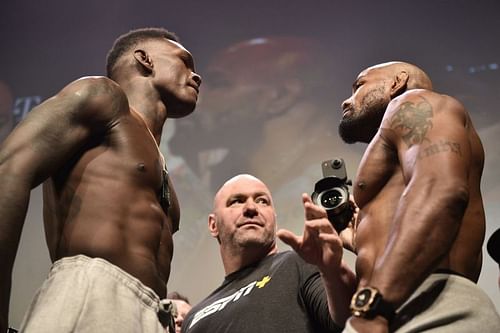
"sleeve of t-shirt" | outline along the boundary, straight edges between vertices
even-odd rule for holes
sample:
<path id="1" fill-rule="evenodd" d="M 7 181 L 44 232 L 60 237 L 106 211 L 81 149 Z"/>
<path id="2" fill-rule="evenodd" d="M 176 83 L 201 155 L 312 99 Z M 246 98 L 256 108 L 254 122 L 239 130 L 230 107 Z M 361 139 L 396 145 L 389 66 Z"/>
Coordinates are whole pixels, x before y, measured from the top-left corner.
<path id="1" fill-rule="evenodd" d="M 315 267 L 304 262 L 302 272 L 301 295 L 308 312 L 312 320 L 315 324 L 315 328 L 317 332 L 342 332 L 342 328 L 334 322 L 329 313 L 326 293 L 321 278 L 319 271 Z"/>

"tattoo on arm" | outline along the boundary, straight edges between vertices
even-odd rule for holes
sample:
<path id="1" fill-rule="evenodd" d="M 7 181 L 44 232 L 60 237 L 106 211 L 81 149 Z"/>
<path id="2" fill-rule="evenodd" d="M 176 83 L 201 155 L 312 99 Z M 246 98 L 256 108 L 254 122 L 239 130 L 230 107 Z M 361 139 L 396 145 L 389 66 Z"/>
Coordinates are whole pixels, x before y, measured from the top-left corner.
<path id="1" fill-rule="evenodd" d="M 419 155 L 420 159 L 428 157 L 436 154 L 448 152 L 454 153 L 460 155 L 458 156 L 462 156 L 460 143 L 447 141 L 443 140 L 440 140 L 440 141 L 436 143 L 432 143 L 427 147 L 422 150 Z"/>
<path id="2" fill-rule="evenodd" d="M 402 138 L 409 148 L 410 147 L 415 144 L 419 144 L 428 139 L 425 137 L 429 129 L 433 127 L 431 119 L 433 115 L 432 107 L 426 100 L 417 104 L 410 102 L 403 103 L 392 117 L 390 124 L 391 128 L 403 131 L 403 135 Z"/>
<path id="3" fill-rule="evenodd" d="M 439 142 L 431 142 L 426 136 L 428 130 L 432 128 L 433 124 L 431 120 L 433 116 L 432 106 L 425 100 L 417 104 L 410 102 L 404 102 L 392 117 L 390 127 L 404 132 L 402 138 L 408 147 L 428 141 L 429 145 L 421 150 L 419 154 L 419 158 L 425 158 L 436 154 L 448 152 L 454 153 L 462 156 L 460 143 L 446 140 L 439 140 Z"/>

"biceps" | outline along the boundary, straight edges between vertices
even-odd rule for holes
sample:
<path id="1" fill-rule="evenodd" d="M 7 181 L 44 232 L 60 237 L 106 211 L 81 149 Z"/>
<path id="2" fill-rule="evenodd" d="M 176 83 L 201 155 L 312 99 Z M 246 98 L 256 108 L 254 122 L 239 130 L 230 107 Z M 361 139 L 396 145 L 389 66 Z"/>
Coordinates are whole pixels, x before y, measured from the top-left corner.
<path id="1" fill-rule="evenodd" d="M 82 147 L 88 136 L 88 130 L 84 127 L 71 122 L 69 118 L 57 110 L 48 111 L 47 107 L 52 103 L 48 103 L 31 112 L 19 126 L 15 128 L 11 135 L 7 138 L 0 154 L 0 163 L 9 168 L 9 172 L 22 174 L 33 187 L 37 185 L 47 178 L 51 173 L 60 168 L 63 163 L 71 159 L 78 150 Z"/>
<path id="2" fill-rule="evenodd" d="M 467 130 L 459 119 L 451 117 L 435 119 L 433 126 L 428 132 L 425 137 L 419 144 L 406 148 L 400 149 L 403 169 L 407 175 L 412 176 L 424 177 L 428 175 L 435 175 L 442 180 L 448 177 L 465 180 L 467 178 L 470 165 L 470 144 L 467 134 Z M 417 171 L 417 175 L 413 174 Z"/>

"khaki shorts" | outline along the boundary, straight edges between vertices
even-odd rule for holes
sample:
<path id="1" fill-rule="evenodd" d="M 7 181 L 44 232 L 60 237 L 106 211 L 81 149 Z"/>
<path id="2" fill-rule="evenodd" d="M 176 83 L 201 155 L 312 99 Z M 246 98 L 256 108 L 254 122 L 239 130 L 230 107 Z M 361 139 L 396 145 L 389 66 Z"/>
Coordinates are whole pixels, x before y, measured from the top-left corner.
<path id="1" fill-rule="evenodd" d="M 415 332 L 450 333 L 469 333 L 473 332 L 488 333 L 500 332 L 500 317 L 490 299 L 480 287 L 466 278 L 456 275 L 437 273 L 429 276 L 403 306 L 399 308 L 390 328 L 390 332 L 404 333 Z M 356 333 L 355 329 L 347 322 L 343 333 Z"/>
<path id="2" fill-rule="evenodd" d="M 121 332 L 125 333 L 150 332 L 169 332 L 160 322 L 171 321 L 169 312 L 164 310 L 163 303 L 153 290 L 143 285 L 139 280 L 103 259 L 79 255 L 65 258 L 54 263 L 48 277 L 42 286 L 37 292 L 26 314 L 20 329 L 21 332 L 51 333 L 76 332 Z"/>

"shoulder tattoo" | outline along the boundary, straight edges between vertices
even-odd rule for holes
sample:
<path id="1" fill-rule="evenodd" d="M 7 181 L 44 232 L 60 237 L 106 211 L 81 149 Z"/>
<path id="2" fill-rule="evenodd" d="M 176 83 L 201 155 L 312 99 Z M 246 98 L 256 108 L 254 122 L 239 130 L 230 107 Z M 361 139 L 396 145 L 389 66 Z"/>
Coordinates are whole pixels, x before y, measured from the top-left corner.
<path id="1" fill-rule="evenodd" d="M 426 140 L 427 140 L 426 135 L 429 129 L 433 126 L 431 121 L 433 114 L 432 106 L 425 100 L 419 103 L 408 102 L 404 102 L 390 119 L 390 127 L 403 133 L 402 138 L 409 148 L 410 147 L 415 144 L 419 144 Z"/>
<path id="2" fill-rule="evenodd" d="M 450 152 L 462 156 L 460 143 L 446 140 L 440 140 L 437 142 L 431 142 L 426 136 L 427 132 L 433 125 L 432 121 L 433 113 L 432 106 L 425 100 L 419 103 L 407 102 L 402 104 L 392 117 L 390 125 L 392 129 L 398 130 L 403 132 L 402 137 L 408 147 L 428 141 L 427 147 L 423 148 L 419 154 L 419 158 L 425 158 L 436 154 Z"/>

